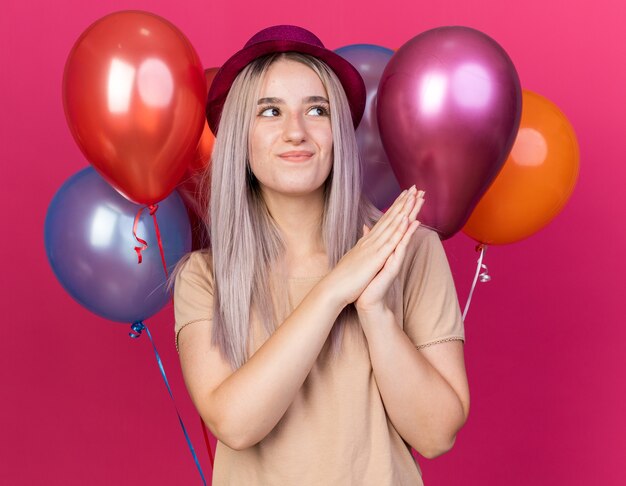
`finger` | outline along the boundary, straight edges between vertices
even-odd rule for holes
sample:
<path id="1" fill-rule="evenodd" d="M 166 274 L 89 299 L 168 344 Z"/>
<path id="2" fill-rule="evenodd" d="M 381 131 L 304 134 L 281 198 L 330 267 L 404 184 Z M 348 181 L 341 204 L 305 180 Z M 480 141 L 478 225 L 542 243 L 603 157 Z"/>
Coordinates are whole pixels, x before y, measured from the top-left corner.
<path id="1" fill-rule="evenodd" d="M 401 212 L 404 207 L 407 200 L 410 196 L 416 192 L 415 186 L 413 186 L 407 190 L 403 191 L 393 204 L 383 215 L 376 223 L 372 228 L 372 232 L 377 234 L 385 230 L 390 223 Z"/>
<path id="2" fill-rule="evenodd" d="M 423 202 L 425 191 L 421 190 L 417 191 L 414 186 L 412 186 L 413 192 L 413 196 L 409 195 L 406 199 L 402 209 L 402 211 L 406 212 L 409 216 L 409 221 L 414 220 L 417 214 L 421 208 Z M 416 206 L 419 202 L 419 206 L 416 211 Z"/>
<path id="3" fill-rule="evenodd" d="M 400 239 L 397 244 L 395 250 L 396 252 L 400 247 L 400 249 L 405 248 L 408 244 L 412 235 L 413 235 L 420 223 L 419 221 L 413 221 L 408 224 L 406 230 L 402 234 Z"/>
<path id="4" fill-rule="evenodd" d="M 384 265 L 383 270 L 394 272 L 394 276 L 396 275 L 406 255 L 407 247 L 411 237 L 419 226 L 421 222 L 417 221 L 413 221 L 409 226 L 393 252 L 389 257 Z"/>
<path id="5" fill-rule="evenodd" d="M 420 221 L 415 220 L 411 222 L 398 246 L 404 249 L 407 247 L 410 240 L 412 236 L 420 225 Z"/>
<path id="6" fill-rule="evenodd" d="M 410 215 L 414 208 L 416 203 L 419 199 L 417 195 L 413 194 L 408 197 L 401 211 L 408 216 Z"/>
<path id="7" fill-rule="evenodd" d="M 390 209 L 385 215 L 385 219 L 381 218 L 372 229 L 372 238 L 382 238 L 385 240 L 394 232 L 400 223 L 403 216 L 408 215 L 409 208 L 412 208 L 415 202 L 415 194 L 416 190 L 413 185 L 402 201 L 398 201 L 398 203 L 392 210 Z"/>
<path id="8" fill-rule="evenodd" d="M 380 249 L 386 246 L 386 251 L 392 251 L 401 239 L 410 223 L 408 211 L 415 205 L 415 195 L 409 195 L 405 207 L 382 229 L 378 233 L 372 237 L 372 242 L 376 248 Z"/>
<path id="9" fill-rule="evenodd" d="M 397 221 L 386 230 L 377 240 L 378 247 L 383 253 L 387 255 L 391 254 L 402 239 L 409 225 L 408 215 L 400 213 L 396 219 Z"/>
<path id="10" fill-rule="evenodd" d="M 426 200 L 422 197 L 418 197 L 409 215 L 409 221 L 413 221 L 416 219 L 417 215 L 420 211 L 425 201 Z"/>
<path id="11" fill-rule="evenodd" d="M 414 220 L 419 208 L 418 208 L 416 212 L 416 206 L 419 202 L 421 208 L 423 201 L 417 196 L 418 195 L 414 193 L 408 195 L 402 208 L 393 221 L 391 221 L 389 225 L 385 230 L 394 230 L 390 227 L 395 223 L 396 229 L 400 222 L 403 216 L 407 218 L 409 223 Z"/>

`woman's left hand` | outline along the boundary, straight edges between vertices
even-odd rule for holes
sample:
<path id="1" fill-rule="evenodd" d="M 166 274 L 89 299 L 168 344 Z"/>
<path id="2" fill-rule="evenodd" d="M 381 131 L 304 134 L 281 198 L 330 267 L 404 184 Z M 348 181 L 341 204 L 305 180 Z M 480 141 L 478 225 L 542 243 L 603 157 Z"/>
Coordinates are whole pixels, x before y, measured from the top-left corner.
<path id="1" fill-rule="evenodd" d="M 388 258 L 382 269 L 378 273 L 372 280 L 354 303 L 357 311 L 366 313 L 380 310 L 386 306 L 384 299 L 392 283 L 397 276 L 404 260 L 406 253 L 406 249 L 411 237 L 420 223 L 416 218 L 424 202 L 423 191 L 419 191 L 416 196 L 408 198 L 403 209 L 408 216 L 408 226 L 404 235 L 396 247 L 394 251 Z M 369 234 L 370 228 L 366 225 L 363 226 L 364 235 Z"/>

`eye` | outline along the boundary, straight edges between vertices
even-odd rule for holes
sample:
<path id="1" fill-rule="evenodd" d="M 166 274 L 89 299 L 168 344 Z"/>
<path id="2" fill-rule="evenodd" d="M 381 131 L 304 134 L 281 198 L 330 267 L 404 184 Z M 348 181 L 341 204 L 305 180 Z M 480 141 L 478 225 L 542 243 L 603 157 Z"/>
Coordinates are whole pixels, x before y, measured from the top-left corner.
<path id="1" fill-rule="evenodd" d="M 273 106 L 267 106 L 261 108 L 258 114 L 259 116 L 270 117 L 279 116 L 280 112 L 278 108 Z"/>
<path id="2" fill-rule="evenodd" d="M 309 109 L 309 113 L 311 113 L 315 115 L 316 116 L 327 116 L 329 113 L 328 108 L 322 105 L 317 105 L 315 106 L 314 106 Z"/>

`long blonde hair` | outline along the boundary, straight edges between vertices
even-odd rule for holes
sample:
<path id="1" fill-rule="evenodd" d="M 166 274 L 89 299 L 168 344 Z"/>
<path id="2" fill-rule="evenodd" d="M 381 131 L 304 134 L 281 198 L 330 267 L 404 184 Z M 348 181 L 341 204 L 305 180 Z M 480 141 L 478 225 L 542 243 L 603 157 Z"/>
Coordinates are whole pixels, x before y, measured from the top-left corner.
<path id="1" fill-rule="evenodd" d="M 249 63 L 233 82 L 224 106 L 210 164 L 204 181 L 206 186 L 201 193 L 210 195 L 205 221 L 210 242 L 213 277 L 213 298 L 212 345 L 217 346 L 224 358 L 235 371 L 247 361 L 252 309 L 256 309 L 265 331 L 269 337 L 286 316 L 287 288 L 284 271 L 285 245 L 279 229 L 267 209 L 256 180 L 249 167 L 250 136 L 254 112 L 264 77 L 271 64 L 279 59 L 289 59 L 306 65 L 319 76 L 328 94 L 331 111 L 331 125 L 333 137 L 333 167 L 324 185 L 324 209 L 322 223 L 322 233 L 330 270 L 355 245 L 360 236 L 363 223 L 371 227 L 383 214 L 362 194 L 362 168 L 347 98 L 339 79 L 325 63 L 312 56 L 294 52 L 265 55 Z M 332 356 L 337 356 L 340 352 L 344 328 L 356 319 L 356 309 L 352 303 L 342 310 L 330 333 Z M 281 315 L 277 315 L 271 292 L 276 296 Z"/>

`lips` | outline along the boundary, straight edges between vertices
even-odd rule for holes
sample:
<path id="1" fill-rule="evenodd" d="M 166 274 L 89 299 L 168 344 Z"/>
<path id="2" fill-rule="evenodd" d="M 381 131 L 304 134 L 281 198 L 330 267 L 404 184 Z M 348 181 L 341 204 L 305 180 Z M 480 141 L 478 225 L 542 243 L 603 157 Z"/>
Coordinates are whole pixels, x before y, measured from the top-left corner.
<path id="1" fill-rule="evenodd" d="M 279 157 L 285 160 L 295 162 L 303 162 L 309 160 L 314 154 L 313 152 L 305 151 L 291 151 L 280 154 Z"/>

